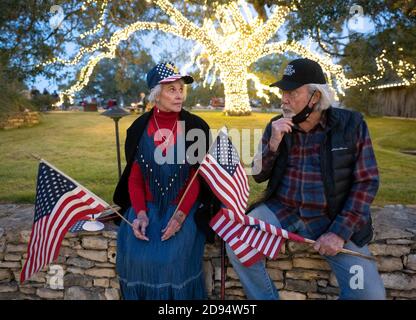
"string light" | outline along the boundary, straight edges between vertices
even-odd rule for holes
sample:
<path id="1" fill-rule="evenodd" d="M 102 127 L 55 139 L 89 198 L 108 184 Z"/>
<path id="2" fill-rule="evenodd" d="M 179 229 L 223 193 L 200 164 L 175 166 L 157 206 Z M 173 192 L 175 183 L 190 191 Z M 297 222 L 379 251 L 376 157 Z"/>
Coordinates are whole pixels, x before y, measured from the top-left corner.
<path id="1" fill-rule="evenodd" d="M 407 83 L 403 82 L 398 82 L 400 83 L 391 83 L 383 85 L 376 86 L 370 87 L 369 88 L 370 90 L 383 89 L 397 87 L 404 87 L 408 86 Z"/>
<path id="2" fill-rule="evenodd" d="M 345 89 L 366 84 L 381 79 L 386 72 L 386 66 L 395 70 L 399 77 L 403 78 L 402 82 L 408 85 L 416 83 L 416 71 L 415 66 L 401 60 L 394 64 L 385 58 L 385 50 L 376 60 L 378 75 L 367 75 L 350 79 L 346 78 L 342 66 L 334 63 L 328 54 L 319 55 L 297 42 L 291 41 L 267 43 L 275 34 L 285 21 L 286 17 L 295 8 L 286 6 L 275 7 L 269 19 L 265 22 L 257 17 L 253 18 L 245 0 L 232 1 L 224 5 L 217 5 L 214 9 L 214 17 L 216 21 L 209 19 L 204 19 L 201 28 L 189 20 L 167 0 L 146 0 L 147 3 L 152 3 L 157 6 L 171 18 L 175 25 L 170 25 L 162 23 L 138 21 L 124 28 L 113 33 L 110 40 L 101 39 L 93 45 L 81 49 L 72 60 L 66 60 L 55 58 L 43 64 L 60 63 L 67 65 L 74 65 L 79 63 L 84 56 L 90 54 L 86 65 L 82 68 L 76 83 L 67 90 L 61 93 L 57 105 L 62 104 L 66 95 L 72 99 L 74 94 L 87 85 L 94 68 L 101 59 L 108 58 L 114 58 L 116 49 L 120 42 L 127 39 L 135 32 L 142 30 L 157 30 L 173 34 L 188 40 L 193 40 L 198 44 L 192 52 L 190 61 L 185 68 L 195 62 L 205 79 L 204 86 L 211 78 L 210 87 L 214 85 L 218 74 L 224 86 L 225 102 L 225 113 L 231 115 L 243 115 L 251 113 L 247 82 L 253 81 L 257 96 L 268 99 L 266 91 L 279 96 L 278 90 L 262 84 L 258 77 L 248 71 L 250 66 L 261 58 L 270 54 L 283 54 L 289 51 L 319 62 L 332 84 L 342 95 Z M 85 36 L 95 33 L 102 28 L 104 21 L 104 14 L 109 0 L 103 2 L 100 8 L 101 16 L 99 23 L 95 28 L 83 34 Z M 404 77 L 410 71 L 412 78 Z M 86 4 L 91 4 L 95 0 L 87 0 Z"/>
<path id="3" fill-rule="evenodd" d="M 125 40 L 134 32 L 145 29 L 158 30 L 175 34 L 187 39 L 194 40 L 201 44 L 208 55 L 210 63 L 208 67 L 208 72 L 215 65 L 215 70 L 219 70 L 220 76 L 224 84 L 226 100 L 226 112 L 230 114 L 248 114 L 251 110 L 247 90 L 247 68 L 255 61 L 254 57 L 265 43 L 283 23 L 285 15 L 291 10 L 286 7 L 279 7 L 265 24 L 260 24 L 258 18 L 250 24 L 245 21 L 236 3 L 217 7 L 216 16 L 221 21 L 218 30 L 208 19 L 201 29 L 187 19 L 167 0 L 156 0 L 152 2 L 161 8 L 174 22 L 175 26 L 146 22 L 137 22 L 121 30 L 114 33 L 109 41 L 102 40 L 90 47 L 80 51 L 75 58 L 70 61 L 55 59 L 54 62 L 60 62 L 66 64 L 77 64 L 86 53 L 93 53 L 101 49 L 107 51 L 95 56 L 90 57 L 86 65 L 82 68 L 77 82 L 70 88 L 60 94 L 60 99 L 57 104 L 62 104 L 65 96 L 71 96 L 87 84 L 95 66 L 102 58 L 114 57 L 115 50 L 120 41 Z"/>
<path id="4" fill-rule="evenodd" d="M 105 48 L 107 51 L 91 57 L 89 59 L 86 66 L 83 67 L 79 75 L 76 83 L 68 89 L 59 94 L 59 99 L 54 106 L 59 106 L 63 104 L 66 96 L 73 102 L 73 95 L 87 85 L 94 68 L 99 61 L 105 58 L 114 58 L 116 49 L 121 41 L 126 40 L 135 32 L 138 30 L 159 30 L 179 35 L 177 30 L 171 26 L 158 23 L 146 22 L 138 22 L 114 33 L 109 41 L 102 40 L 100 44 L 97 44 L 82 53 L 79 53 L 73 61 L 64 61 L 64 64 L 74 64 L 76 63 L 75 59 L 79 61 L 86 52 L 93 52 Z"/>
<path id="5" fill-rule="evenodd" d="M 82 39 L 88 36 L 96 33 L 100 30 L 101 30 L 104 25 L 105 11 L 106 8 L 108 4 L 108 0 L 104 0 L 101 4 L 100 9 L 100 16 L 98 24 L 91 30 L 84 33 L 80 35 L 81 40 Z M 95 2 L 97 1 L 87 1 L 88 3 Z"/>
<path id="6" fill-rule="evenodd" d="M 217 72 L 224 86 L 225 104 L 225 114 L 237 115 L 249 114 L 251 110 L 248 94 L 247 80 L 253 80 L 259 97 L 269 97 L 263 92 L 266 90 L 271 91 L 269 87 L 261 84 L 257 77 L 248 73 L 248 69 L 251 64 L 257 60 L 262 48 L 279 27 L 284 23 L 284 18 L 290 10 L 290 8 L 284 7 L 279 7 L 265 24 L 258 19 L 253 19 L 246 13 L 250 22 L 246 22 L 236 1 L 225 5 L 218 5 L 215 9 L 215 16 L 219 23 L 215 24 L 211 19 L 204 19 L 201 30 L 204 30 L 206 34 L 216 46 L 208 45 L 201 45 L 201 51 L 197 55 L 195 49 L 191 57 L 191 61 L 195 61 L 198 67 L 201 71 L 201 75 L 205 80 L 203 84 L 206 85 L 209 78 L 211 78 L 211 87 L 215 82 Z M 273 92 L 277 93 L 277 89 Z"/>
<path id="7" fill-rule="evenodd" d="M 378 73 L 379 74 L 369 75 L 352 79 L 349 79 L 348 87 L 351 87 L 360 85 L 364 85 L 381 80 L 385 76 L 386 72 L 386 65 L 397 74 L 397 76 L 401 78 L 400 82 L 377 86 L 373 86 L 369 89 L 380 89 L 392 87 L 403 86 L 408 86 L 416 84 L 416 66 L 412 64 L 400 59 L 395 63 L 385 58 L 386 50 L 383 50 L 381 54 L 375 59 Z"/>
<path id="8" fill-rule="evenodd" d="M 269 97 L 265 92 L 266 91 L 270 92 L 281 98 L 280 90 L 278 88 L 274 87 L 270 87 L 267 85 L 262 84 L 260 80 L 255 74 L 249 72 L 248 76 L 248 80 L 250 80 L 254 83 L 256 91 L 256 95 L 260 98 L 264 98 L 268 104 L 270 102 Z"/>

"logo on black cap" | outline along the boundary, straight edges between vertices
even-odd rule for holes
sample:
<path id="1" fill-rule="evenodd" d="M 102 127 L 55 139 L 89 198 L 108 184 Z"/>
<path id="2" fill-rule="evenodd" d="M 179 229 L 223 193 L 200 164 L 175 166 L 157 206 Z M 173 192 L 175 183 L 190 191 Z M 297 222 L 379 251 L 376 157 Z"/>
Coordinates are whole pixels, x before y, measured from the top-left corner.
<path id="1" fill-rule="evenodd" d="M 290 76 L 294 74 L 295 72 L 295 68 L 294 70 L 293 65 L 289 64 L 289 66 L 288 64 L 284 71 L 284 75 Z"/>
<path id="2" fill-rule="evenodd" d="M 301 86 L 307 84 L 313 83 L 318 84 L 326 84 L 326 80 L 322 69 L 320 65 L 316 62 L 312 60 L 303 58 L 291 61 L 287 66 L 284 71 L 282 79 L 270 85 L 270 86 L 274 87 L 278 87 L 283 90 L 287 90 L 288 91 L 296 89 Z"/>

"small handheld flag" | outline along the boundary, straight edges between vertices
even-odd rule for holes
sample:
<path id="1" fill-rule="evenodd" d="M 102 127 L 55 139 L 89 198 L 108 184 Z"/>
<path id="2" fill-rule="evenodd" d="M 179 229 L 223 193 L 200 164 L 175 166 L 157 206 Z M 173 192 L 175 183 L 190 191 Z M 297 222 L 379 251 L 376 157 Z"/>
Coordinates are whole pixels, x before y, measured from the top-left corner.
<path id="1" fill-rule="evenodd" d="M 37 180 L 34 221 L 27 251 L 27 258 L 22 270 L 20 281 L 22 282 L 28 279 L 46 265 L 57 259 L 62 241 L 65 235 L 68 231 L 77 221 L 88 218 L 92 215 L 98 214 L 110 206 L 106 202 L 42 159 L 39 165 Z"/>

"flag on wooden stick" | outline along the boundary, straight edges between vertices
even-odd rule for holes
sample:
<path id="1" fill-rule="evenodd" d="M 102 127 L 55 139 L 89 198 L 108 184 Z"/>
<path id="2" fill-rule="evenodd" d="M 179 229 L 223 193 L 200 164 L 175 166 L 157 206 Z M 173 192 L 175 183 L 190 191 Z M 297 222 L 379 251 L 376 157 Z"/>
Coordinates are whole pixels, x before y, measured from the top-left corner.
<path id="1" fill-rule="evenodd" d="M 27 251 L 27 258 L 22 270 L 20 280 L 22 282 L 28 279 L 46 265 L 57 259 L 62 241 L 65 235 L 72 226 L 80 220 L 99 214 L 109 206 L 106 202 L 48 163 L 44 160 L 41 160 L 39 166 L 37 180 L 34 221 Z"/>
<path id="2" fill-rule="evenodd" d="M 224 206 L 213 218 L 210 222 L 210 225 L 213 229 L 224 241 L 228 243 L 242 263 L 247 266 L 251 265 L 266 256 L 275 259 L 285 239 L 290 239 L 295 241 L 304 242 L 304 238 L 276 227 L 261 220 L 250 217 L 245 214 L 249 195 L 249 187 L 247 175 L 242 165 L 237 151 L 228 136 L 227 130 L 224 128 L 220 130 L 216 140 L 201 164 L 199 171 L 201 175 Z"/>

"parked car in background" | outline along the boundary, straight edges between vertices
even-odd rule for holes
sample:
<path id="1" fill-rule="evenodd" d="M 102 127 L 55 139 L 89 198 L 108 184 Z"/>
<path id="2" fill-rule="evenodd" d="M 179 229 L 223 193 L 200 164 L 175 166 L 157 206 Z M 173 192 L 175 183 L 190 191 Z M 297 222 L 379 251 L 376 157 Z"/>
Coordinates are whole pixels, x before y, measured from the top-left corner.
<path id="1" fill-rule="evenodd" d="M 261 108 L 262 106 L 262 104 L 260 100 L 256 99 L 250 99 L 250 106 L 253 108 Z"/>
<path id="2" fill-rule="evenodd" d="M 225 99 L 223 98 L 218 97 L 214 97 L 212 98 L 211 99 L 208 108 L 209 109 L 220 109 L 225 107 Z"/>
<path id="3" fill-rule="evenodd" d="M 107 110 L 115 106 L 117 106 L 117 100 L 115 99 L 110 99 L 106 102 L 108 103 L 104 106 L 102 107 Z"/>

